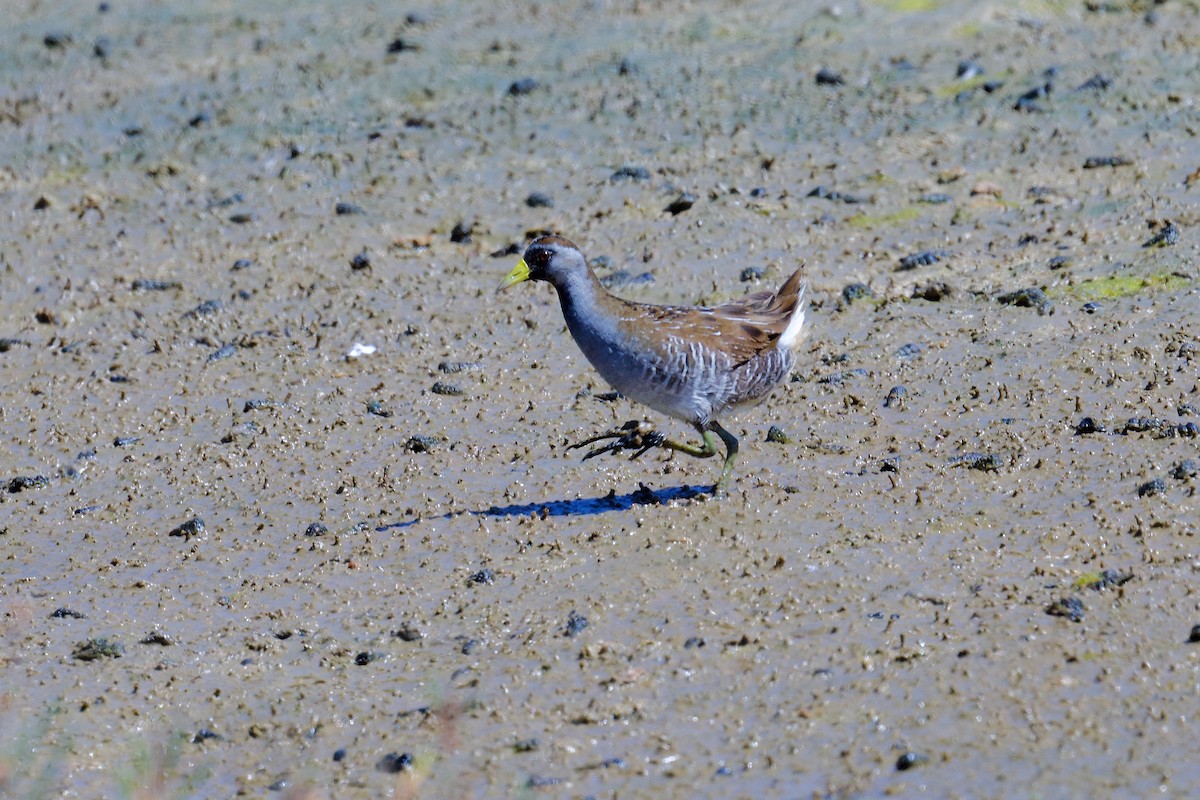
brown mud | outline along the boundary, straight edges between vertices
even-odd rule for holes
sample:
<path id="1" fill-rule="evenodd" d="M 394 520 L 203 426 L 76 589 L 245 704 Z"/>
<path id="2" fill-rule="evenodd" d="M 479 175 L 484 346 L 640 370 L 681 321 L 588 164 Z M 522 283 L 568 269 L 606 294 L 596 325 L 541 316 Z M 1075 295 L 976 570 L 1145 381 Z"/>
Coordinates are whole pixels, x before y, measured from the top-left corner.
<path id="1" fill-rule="evenodd" d="M 1200 10 L 1195 2 L 630 2 L 358 4 L 21 2 L 0 30 L 0 422 L 0 795 L 15 797 L 834 797 L 1189 796 L 1199 791 L 1199 624 L 1200 294 L 1197 270 Z M 631 280 L 614 291 L 645 302 L 713 303 L 772 286 L 806 262 L 813 324 L 795 376 L 764 405 L 725 423 L 743 442 L 730 497 L 715 503 L 697 494 L 720 474 L 716 459 L 581 459 L 567 444 L 641 415 L 678 436 L 682 426 L 612 398 L 574 347 L 546 285 L 493 293 L 530 231 L 557 230 Z"/>

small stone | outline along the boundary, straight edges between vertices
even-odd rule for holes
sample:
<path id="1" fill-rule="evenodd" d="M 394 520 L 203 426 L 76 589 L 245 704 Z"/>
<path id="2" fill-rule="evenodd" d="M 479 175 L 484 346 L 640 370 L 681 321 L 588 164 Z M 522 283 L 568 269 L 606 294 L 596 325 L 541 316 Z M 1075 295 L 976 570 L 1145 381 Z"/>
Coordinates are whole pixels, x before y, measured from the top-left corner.
<path id="1" fill-rule="evenodd" d="M 340 762 L 344 760 L 348 752 L 343 748 L 338 748 L 332 755 L 332 760 L 335 762 Z"/>
<path id="2" fill-rule="evenodd" d="M 1193 459 L 1185 459 L 1172 468 L 1170 475 L 1175 479 L 1180 480 L 1186 480 L 1197 477 L 1200 473 L 1200 462 Z"/>
<path id="3" fill-rule="evenodd" d="M 359 215 L 365 213 L 363 209 L 356 204 L 345 202 L 337 202 L 335 205 L 335 213 L 340 216 L 349 215 Z"/>
<path id="4" fill-rule="evenodd" d="M 34 476 L 19 476 L 11 478 L 7 485 L 7 490 L 9 494 L 14 494 L 29 490 L 43 488 L 49 485 L 49 479 L 45 476 L 38 475 Z"/>
<path id="5" fill-rule="evenodd" d="M 118 643 L 112 642 L 105 638 L 95 638 L 77 644 L 72 653 L 73 658 L 83 661 L 92 661 L 104 658 L 120 658 L 124 652 L 124 647 Z"/>
<path id="6" fill-rule="evenodd" d="M 1191 629 L 1187 641 L 1190 643 L 1200 643 L 1200 624 L 1196 624 Z"/>
<path id="7" fill-rule="evenodd" d="M 470 223 L 460 220 L 453 228 L 450 235 L 450 241 L 453 243 L 468 243 L 472 241 L 472 236 L 474 227 L 474 223 Z"/>
<path id="8" fill-rule="evenodd" d="M 844 85 L 845 81 L 841 74 L 827 68 L 822 68 L 815 74 L 815 81 L 817 85 L 836 86 Z"/>
<path id="9" fill-rule="evenodd" d="M 1046 613 L 1053 616 L 1061 616 L 1066 618 L 1073 622 L 1080 622 L 1083 620 L 1085 609 L 1083 602 L 1079 598 L 1073 597 L 1066 597 L 1055 600 L 1046 607 Z"/>
<path id="10" fill-rule="evenodd" d="M 648 170 L 642 166 L 630 165 L 624 165 L 612 173 L 610 177 L 611 181 L 631 180 L 640 181 L 649 180 L 651 176 Z"/>
<path id="11" fill-rule="evenodd" d="M 533 191 L 526 197 L 525 204 L 531 208 L 553 208 L 554 204 L 552 197 L 545 193 L 538 191 Z"/>
<path id="12" fill-rule="evenodd" d="M 1161 494 L 1166 491 L 1166 483 L 1160 477 L 1146 482 L 1140 485 L 1137 490 L 1138 497 L 1149 497 Z"/>
<path id="13" fill-rule="evenodd" d="M 766 271 L 763 267 L 745 267 L 739 274 L 739 281 L 744 282 L 758 281 L 764 278 Z"/>
<path id="14" fill-rule="evenodd" d="M 197 516 L 183 523 L 170 531 L 168 536 L 173 537 L 181 537 L 188 541 L 193 536 L 198 536 L 204 533 L 206 529 L 203 519 Z"/>
<path id="15" fill-rule="evenodd" d="M 564 634 L 569 638 L 577 635 L 587 628 L 588 624 L 587 618 L 579 614 L 574 610 L 569 613 L 567 621 L 564 627 Z"/>
<path id="16" fill-rule="evenodd" d="M 312 522 L 305 530 L 304 535 L 308 537 L 313 537 L 325 535 L 328 531 L 328 527 L 320 522 Z"/>
<path id="17" fill-rule="evenodd" d="M 527 77 L 515 81 L 510 84 L 507 90 L 508 96 L 521 96 L 531 93 L 539 87 L 539 82 L 535 79 L 531 77 Z"/>
<path id="18" fill-rule="evenodd" d="M 883 403 L 884 407 L 892 408 L 895 407 L 903 407 L 907 394 L 907 389 L 903 386 L 894 386 L 889 391 Z"/>
<path id="19" fill-rule="evenodd" d="M 953 292 L 952 287 L 947 283 L 943 281 L 934 281 L 914 287 L 912 297 L 915 299 L 921 299 L 933 302 L 939 302 L 950 297 Z"/>
<path id="20" fill-rule="evenodd" d="M 1180 230 L 1176 224 L 1168 220 L 1154 235 L 1142 245 L 1145 248 L 1154 248 L 1170 246 L 1177 244 L 1179 240 Z"/>
<path id="21" fill-rule="evenodd" d="M 695 195 L 687 192 L 682 192 L 677 198 L 664 208 L 664 211 L 673 215 L 677 215 L 690 209 L 696 201 Z"/>
<path id="22" fill-rule="evenodd" d="M 442 382 L 435 382 L 431 388 L 432 393 L 447 396 L 461 396 L 465 394 L 464 390 L 460 387 L 456 385 Z"/>
<path id="23" fill-rule="evenodd" d="M 471 575 L 470 579 L 470 583 L 478 585 L 490 585 L 494 584 L 494 573 L 492 569 L 488 568 L 484 568 Z"/>
<path id="24" fill-rule="evenodd" d="M 902 257 L 899 261 L 898 270 L 903 271 L 912 270 L 919 266 L 928 266 L 947 258 L 951 255 L 950 251 L 942 249 L 934 249 L 921 251 Z"/>
<path id="25" fill-rule="evenodd" d="M 849 304 L 861 299 L 874 297 L 874 292 L 870 287 L 862 283 L 850 283 L 842 289 L 842 297 Z"/>
<path id="26" fill-rule="evenodd" d="M 1077 425 L 1075 431 L 1076 435 L 1085 435 L 1097 433 L 1102 433 L 1106 432 L 1105 426 L 1099 423 L 1093 418 L 1089 416 L 1081 419 Z"/>
<path id="27" fill-rule="evenodd" d="M 769 428 L 765 441 L 769 442 L 783 444 L 788 444 L 791 440 L 783 430 L 777 426 L 773 425 Z"/>
<path id="28" fill-rule="evenodd" d="M 895 767 L 899 771 L 907 771 L 927 762 L 929 757 L 913 752 L 906 752 L 897 759 Z"/>
<path id="29" fill-rule="evenodd" d="M 350 265 L 353 271 L 358 271 L 365 270 L 371 268 L 371 261 L 368 249 L 364 248 L 350 260 Z"/>
<path id="30" fill-rule="evenodd" d="M 411 769 L 413 765 L 413 758 L 411 754 L 407 753 L 398 754 L 393 752 L 384 756 L 377 762 L 376 767 L 378 771 L 390 774 L 400 773 L 405 770 Z"/>

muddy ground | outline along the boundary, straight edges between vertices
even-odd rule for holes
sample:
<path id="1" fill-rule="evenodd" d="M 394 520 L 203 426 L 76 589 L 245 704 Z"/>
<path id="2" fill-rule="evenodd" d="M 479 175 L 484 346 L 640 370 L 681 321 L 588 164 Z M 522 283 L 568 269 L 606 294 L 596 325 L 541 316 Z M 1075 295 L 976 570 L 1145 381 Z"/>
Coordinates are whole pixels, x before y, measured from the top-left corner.
<path id="1" fill-rule="evenodd" d="M 1195 2 L 612 2 L 337 4 L 308 1 L 46 2 L 9 6 L 0 39 L 0 490 L 0 794 L 9 797 L 1023 797 L 1186 796 L 1200 791 L 1199 621 L 1200 299 L 1195 231 L 1200 220 L 1200 9 Z M 492 292 L 530 232 L 546 228 L 575 240 L 626 298 L 660 303 L 716 302 L 773 286 L 806 262 L 813 324 L 796 373 L 765 405 L 728 421 L 744 452 L 728 498 L 704 499 L 720 463 L 657 455 L 584 461 L 567 444 L 634 417 L 684 436 L 680 425 L 612 397 L 572 344 L 547 285 Z"/>

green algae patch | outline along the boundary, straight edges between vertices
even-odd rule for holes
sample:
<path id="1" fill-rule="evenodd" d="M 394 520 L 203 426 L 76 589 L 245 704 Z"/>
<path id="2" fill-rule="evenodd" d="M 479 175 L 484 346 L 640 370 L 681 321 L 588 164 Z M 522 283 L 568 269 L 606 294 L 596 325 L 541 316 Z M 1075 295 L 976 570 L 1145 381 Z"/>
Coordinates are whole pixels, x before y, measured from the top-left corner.
<path id="1" fill-rule="evenodd" d="M 885 227 L 910 221 L 922 216 L 923 210 L 914 206 L 909 206 L 888 214 L 874 215 L 858 214 L 848 219 L 847 224 L 859 228 L 868 228 Z"/>
<path id="2" fill-rule="evenodd" d="M 1136 275 L 1118 275 L 1082 281 L 1073 285 L 1056 287 L 1046 293 L 1053 298 L 1068 298 L 1088 300 L 1101 300 L 1122 298 L 1150 292 L 1174 291 L 1186 287 L 1191 281 L 1186 277 L 1171 273 L 1162 273 L 1148 276 Z"/>

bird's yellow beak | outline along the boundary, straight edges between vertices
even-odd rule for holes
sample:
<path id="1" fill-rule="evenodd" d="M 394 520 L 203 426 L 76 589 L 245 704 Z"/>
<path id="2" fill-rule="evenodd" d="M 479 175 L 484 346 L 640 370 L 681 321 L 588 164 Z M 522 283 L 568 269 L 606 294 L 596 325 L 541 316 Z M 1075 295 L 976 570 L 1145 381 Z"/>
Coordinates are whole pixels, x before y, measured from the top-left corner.
<path id="1" fill-rule="evenodd" d="M 511 286 L 529 279 L 530 275 L 530 270 L 524 259 L 521 259 L 508 275 L 504 279 L 495 291 L 499 292 Z"/>

